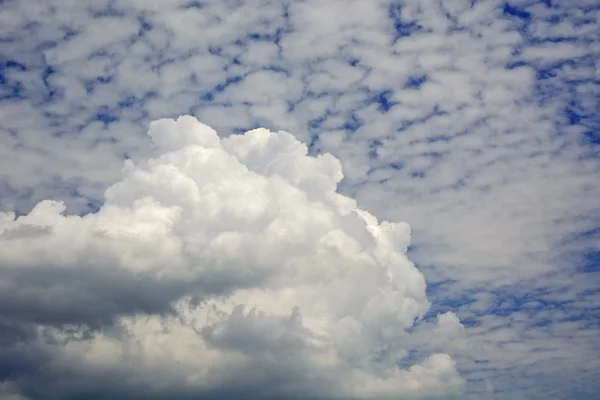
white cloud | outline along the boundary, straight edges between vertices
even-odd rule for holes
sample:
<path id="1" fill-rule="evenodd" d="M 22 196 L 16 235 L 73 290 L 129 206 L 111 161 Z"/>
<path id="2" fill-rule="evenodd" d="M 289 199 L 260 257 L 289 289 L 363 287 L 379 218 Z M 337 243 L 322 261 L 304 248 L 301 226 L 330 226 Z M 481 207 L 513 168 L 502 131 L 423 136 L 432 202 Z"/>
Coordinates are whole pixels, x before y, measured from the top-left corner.
<path id="1" fill-rule="evenodd" d="M 171 315 L 127 316 L 126 310 L 113 310 L 119 329 L 109 327 L 86 338 L 67 341 L 64 350 L 54 348 L 62 362 L 79 365 L 92 377 L 100 370 L 122 371 L 127 385 L 142 385 L 151 392 L 175 384 L 204 393 L 224 387 L 243 388 L 268 383 L 275 394 L 290 394 L 299 389 L 318 396 L 384 396 L 423 395 L 460 389 L 462 382 L 451 356 L 439 352 L 405 370 L 396 365 L 407 355 L 410 336 L 407 330 L 429 310 L 424 277 L 405 256 L 411 233 L 406 223 L 379 222 L 369 213 L 357 208 L 354 200 L 336 193 L 337 184 L 343 177 L 339 161 L 329 154 L 309 158 L 306 147 L 287 132 L 274 133 L 262 128 L 221 140 L 213 129 L 186 115 L 175 120 L 165 119 L 151 123 L 149 133 L 156 147 L 154 157 L 142 163 L 125 162 L 122 180 L 107 188 L 105 202 L 98 212 L 81 216 L 64 216 L 65 205 L 51 200 L 41 201 L 28 215 L 0 214 L 0 266 L 4 285 L 19 285 L 26 300 L 12 299 L 24 320 L 35 324 L 51 337 L 62 338 L 55 321 L 39 322 L 32 317 L 33 297 L 47 296 L 45 300 L 67 315 L 69 301 L 55 297 L 58 293 L 18 283 L 28 270 L 40 268 L 48 271 L 50 286 L 60 285 L 60 270 L 75 272 L 93 288 L 93 273 L 111 274 L 114 268 L 121 273 L 156 282 L 155 291 L 176 283 L 182 290 L 170 298 L 177 303 Z M 438 342 L 462 325 L 453 314 L 441 315 L 438 328 L 423 325 L 423 330 Z M 109 287 L 105 296 L 114 296 L 114 289 Z"/>

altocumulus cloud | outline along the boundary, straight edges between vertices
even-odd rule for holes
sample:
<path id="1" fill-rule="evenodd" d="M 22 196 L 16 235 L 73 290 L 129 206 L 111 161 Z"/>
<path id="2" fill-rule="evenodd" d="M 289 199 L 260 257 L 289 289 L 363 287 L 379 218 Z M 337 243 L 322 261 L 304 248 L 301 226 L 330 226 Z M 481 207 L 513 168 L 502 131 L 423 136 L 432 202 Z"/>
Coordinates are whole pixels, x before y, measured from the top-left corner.
<path id="1" fill-rule="evenodd" d="M 330 154 L 309 157 L 307 147 L 288 133 L 257 129 L 223 139 L 210 127 L 189 116 L 153 121 L 148 132 L 154 144 L 154 155 L 144 162 L 126 161 L 121 180 L 108 188 L 101 209 L 82 216 L 65 214 L 65 204 L 50 200 L 41 201 L 27 215 L 0 212 L 0 381 L 4 382 L 0 391 L 13 398 L 213 398 L 240 396 L 247 398 L 375 398 L 440 395 L 458 392 L 464 383 L 444 345 L 462 336 L 463 326 L 453 313 L 440 314 L 435 322 L 420 320 L 429 310 L 424 277 L 406 256 L 411 227 L 404 223 L 380 222 L 371 214 L 358 208 L 354 200 L 335 192 L 343 176 L 340 161 Z M 415 347 L 424 356 L 415 358 Z"/>

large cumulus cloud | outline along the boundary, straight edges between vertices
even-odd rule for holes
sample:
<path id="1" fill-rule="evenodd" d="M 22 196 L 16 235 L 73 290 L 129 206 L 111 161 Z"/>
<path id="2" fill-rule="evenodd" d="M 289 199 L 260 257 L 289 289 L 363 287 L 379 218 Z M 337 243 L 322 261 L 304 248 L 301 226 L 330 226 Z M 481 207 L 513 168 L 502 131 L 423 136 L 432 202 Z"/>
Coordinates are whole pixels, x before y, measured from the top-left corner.
<path id="1" fill-rule="evenodd" d="M 329 154 L 309 158 L 306 146 L 287 133 L 257 129 L 221 140 L 215 131 L 190 116 L 153 121 L 148 132 L 155 146 L 153 158 L 139 163 L 125 162 L 122 179 L 108 189 L 100 211 L 82 216 L 66 215 L 63 203 L 43 200 L 27 215 L 0 213 L 0 326 L 3 345 L 0 354 L 0 381 L 16 393 L 34 398 L 53 396 L 64 398 L 138 396 L 146 397 L 229 396 L 244 393 L 245 397 L 268 398 L 280 396 L 351 397 L 423 396 L 457 390 L 463 384 L 452 358 L 444 352 L 443 342 L 463 327 L 453 314 L 440 315 L 437 324 L 419 324 L 430 305 L 425 294 L 425 279 L 405 255 L 411 232 L 406 223 L 379 222 L 368 212 L 358 209 L 355 201 L 335 191 L 343 176 L 339 160 Z M 413 346 L 427 354 L 428 344 L 435 343 L 428 354 L 415 360 Z"/>

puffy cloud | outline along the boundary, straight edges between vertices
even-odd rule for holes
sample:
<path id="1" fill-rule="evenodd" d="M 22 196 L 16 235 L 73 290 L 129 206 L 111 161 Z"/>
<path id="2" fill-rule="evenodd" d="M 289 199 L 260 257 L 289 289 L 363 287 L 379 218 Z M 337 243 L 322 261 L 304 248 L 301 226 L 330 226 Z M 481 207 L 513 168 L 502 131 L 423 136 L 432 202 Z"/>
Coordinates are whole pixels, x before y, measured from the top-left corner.
<path id="1" fill-rule="evenodd" d="M 355 201 L 335 191 L 343 176 L 340 162 L 333 155 L 307 156 L 307 147 L 287 132 L 271 132 L 263 128 L 221 139 L 214 130 L 189 116 L 152 122 L 148 133 L 154 144 L 153 158 L 137 163 L 126 161 L 120 181 L 107 188 L 104 205 L 96 212 L 81 216 L 65 214 L 64 204 L 44 199 L 28 215 L 0 214 L 0 323 L 8 351 L 0 353 L 0 359 L 18 359 L 22 369 L 1 370 L 0 377 L 28 396 L 55 395 L 65 399 L 86 395 L 126 396 L 135 392 L 143 396 L 203 395 L 208 397 L 246 392 L 256 397 L 289 396 L 377 397 L 436 394 L 460 389 L 462 382 L 452 358 L 443 352 L 443 343 L 460 333 L 462 326 L 454 314 L 439 315 L 437 324 L 418 324 L 429 308 L 424 277 L 405 255 L 411 237 L 407 223 L 380 222 L 368 212 L 358 209 Z M 436 350 L 405 368 L 400 366 L 417 344 L 420 351 Z M 429 338 L 436 349 L 410 335 L 417 322 L 417 333 Z M 34 368 L 35 361 L 47 360 L 48 368 Z M 33 351 L 27 352 L 21 345 L 24 340 Z"/>

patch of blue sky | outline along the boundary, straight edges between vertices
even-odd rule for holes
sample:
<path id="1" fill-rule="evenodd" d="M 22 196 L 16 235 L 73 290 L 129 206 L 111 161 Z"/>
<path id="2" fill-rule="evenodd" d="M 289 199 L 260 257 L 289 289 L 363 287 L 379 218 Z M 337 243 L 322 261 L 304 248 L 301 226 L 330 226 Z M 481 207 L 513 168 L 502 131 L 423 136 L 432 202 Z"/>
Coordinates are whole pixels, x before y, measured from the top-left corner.
<path id="1" fill-rule="evenodd" d="M 409 78 L 406 82 L 404 86 L 406 88 L 412 89 L 416 89 L 416 90 L 420 89 L 422 85 L 426 82 L 427 82 L 428 78 L 426 75 L 421 75 L 419 76 L 414 76 Z"/>
<path id="2" fill-rule="evenodd" d="M 600 243 L 600 224 L 595 228 L 579 234 L 580 238 L 577 242 L 591 243 L 591 245 L 583 247 L 585 248 L 572 256 L 576 266 L 576 270 L 581 273 L 591 273 L 598 274 L 600 271 L 600 246 L 594 246 L 593 243 Z M 596 277 L 600 280 L 600 275 Z"/>
<path id="3" fill-rule="evenodd" d="M 402 16 L 402 4 L 397 1 L 392 1 L 388 7 L 388 16 L 393 24 L 395 32 L 395 36 L 393 39 L 394 43 L 403 38 L 404 37 L 408 37 L 418 32 L 423 28 L 415 21 L 405 20 Z"/>
<path id="4" fill-rule="evenodd" d="M 387 113 L 394 105 L 399 103 L 390 99 L 393 97 L 393 90 L 384 90 L 375 94 L 368 100 L 367 104 L 378 104 L 377 110 L 383 114 Z"/>
<path id="5" fill-rule="evenodd" d="M 107 126 L 112 123 L 117 122 L 119 121 L 119 117 L 112 111 L 107 108 L 108 107 L 102 107 L 97 113 L 94 119 L 101 122 L 105 125 L 103 126 Z"/>
<path id="6" fill-rule="evenodd" d="M 532 17 L 530 12 L 529 12 L 524 8 L 514 5 L 509 2 L 505 2 L 503 6 L 503 11 L 504 15 L 517 18 L 526 21 L 530 21 Z"/>
<path id="7" fill-rule="evenodd" d="M 125 95 L 118 103 L 118 108 L 131 108 L 136 106 L 140 106 L 144 104 L 144 102 L 157 96 L 157 91 L 149 91 L 140 97 L 133 94 Z"/>
<path id="8" fill-rule="evenodd" d="M 255 123 L 254 124 L 243 126 L 239 126 L 233 127 L 231 131 L 232 133 L 237 135 L 241 135 L 250 130 L 257 129 L 262 127 L 261 124 Z"/>
<path id="9" fill-rule="evenodd" d="M 435 317 L 439 314 L 451 311 L 456 312 L 462 308 L 471 304 L 476 300 L 474 296 L 476 290 L 458 293 L 454 291 L 452 287 L 457 281 L 453 279 L 446 279 L 444 280 L 435 282 L 429 281 L 427 287 L 427 293 L 428 297 L 435 299 L 429 312 L 426 314 L 425 319 L 430 319 Z M 465 322 L 461 318 L 461 323 L 465 324 Z M 475 319 L 470 322 L 475 323 Z M 468 320 L 466 324 L 470 324 Z"/>
<path id="10" fill-rule="evenodd" d="M 27 71 L 27 66 L 15 60 L 9 59 L 0 63 L 0 101 L 5 100 L 15 100 L 23 97 L 24 85 L 19 79 L 18 77 L 13 77 L 13 72 L 23 72 Z"/>
<path id="11" fill-rule="evenodd" d="M 209 102 L 213 101 L 218 94 L 222 93 L 231 85 L 237 84 L 243 81 L 243 76 L 233 76 L 232 77 L 228 77 L 225 81 L 220 83 L 216 85 L 210 90 L 202 95 L 201 99 L 205 101 Z"/>
<path id="12" fill-rule="evenodd" d="M 355 114 L 357 113 L 352 112 L 343 124 L 341 128 L 345 130 L 351 134 L 355 132 L 362 126 L 362 122 L 360 118 Z"/>
<path id="13" fill-rule="evenodd" d="M 255 41 L 263 41 L 272 42 L 278 44 L 283 36 L 283 32 L 284 32 L 283 28 L 276 28 L 273 33 L 252 33 L 248 34 L 247 39 Z"/>

